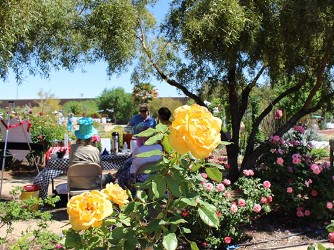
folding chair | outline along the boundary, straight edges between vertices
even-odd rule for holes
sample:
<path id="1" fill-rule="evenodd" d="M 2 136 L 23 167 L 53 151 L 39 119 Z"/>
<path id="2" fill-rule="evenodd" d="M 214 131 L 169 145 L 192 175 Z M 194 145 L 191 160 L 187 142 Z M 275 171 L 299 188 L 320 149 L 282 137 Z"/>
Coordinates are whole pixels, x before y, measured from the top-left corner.
<path id="1" fill-rule="evenodd" d="M 78 195 L 84 192 L 94 190 L 102 190 L 102 168 L 99 164 L 93 163 L 78 163 L 70 166 L 67 172 L 68 195 L 68 198 L 75 195 Z"/>

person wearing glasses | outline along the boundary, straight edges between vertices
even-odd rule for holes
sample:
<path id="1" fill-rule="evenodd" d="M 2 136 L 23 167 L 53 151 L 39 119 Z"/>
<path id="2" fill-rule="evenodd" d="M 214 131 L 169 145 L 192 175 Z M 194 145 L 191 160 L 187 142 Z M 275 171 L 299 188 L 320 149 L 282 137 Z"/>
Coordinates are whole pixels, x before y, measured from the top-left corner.
<path id="1" fill-rule="evenodd" d="M 150 116 L 149 113 L 149 108 L 148 104 L 144 103 L 145 104 L 140 105 L 139 110 L 140 114 L 135 115 L 130 121 L 127 125 L 132 126 L 133 132 L 134 135 L 139 133 L 149 128 L 150 127 L 155 128 L 156 124 L 156 123 L 155 119 Z"/>

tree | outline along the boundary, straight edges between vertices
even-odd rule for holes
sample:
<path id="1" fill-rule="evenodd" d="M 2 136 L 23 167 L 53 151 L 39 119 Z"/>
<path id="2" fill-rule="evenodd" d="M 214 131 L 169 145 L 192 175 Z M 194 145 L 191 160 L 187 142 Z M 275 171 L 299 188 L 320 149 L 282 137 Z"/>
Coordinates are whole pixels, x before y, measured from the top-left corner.
<path id="1" fill-rule="evenodd" d="M 69 101 L 63 104 L 62 109 L 63 109 L 63 113 L 66 114 L 72 113 L 75 115 L 83 116 L 83 115 L 88 116 L 90 116 L 88 117 L 97 115 L 98 111 L 98 108 L 97 101 L 93 100 L 87 100 L 83 101 Z"/>
<path id="2" fill-rule="evenodd" d="M 147 5 L 157 1 L 151 0 L 82 1 L 62 0 L 56 1 L 28 0 L 23 3 L 11 0 L 5 0 L 0 3 L 1 20 L 0 25 L 0 77 L 5 79 L 9 68 L 13 69 L 19 81 L 24 69 L 33 74 L 39 73 L 46 76 L 52 67 L 57 69 L 63 67 L 71 70 L 77 64 L 105 60 L 108 64 L 107 74 L 123 72 L 133 59 L 139 59 L 139 64 L 132 77 L 133 83 L 149 82 L 150 76 L 154 76 L 179 90 L 200 105 L 205 106 L 206 97 L 200 94 L 204 87 L 211 93 L 216 93 L 221 100 L 228 126 L 222 133 L 222 139 L 232 142 L 227 148 L 231 179 L 235 180 L 239 174 L 237 161 L 240 150 L 240 125 L 245 116 L 253 110 L 251 126 L 242 164 L 242 169 L 251 167 L 262 152 L 262 145 L 255 143 L 259 130 L 267 116 L 271 116 L 275 109 L 293 103 L 293 107 L 286 108 L 285 121 L 281 123 L 274 133 L 281 136 L 303 117 L 320 109 L 326 111 L 333 106 L 333 68 L 334 6 L 331 0 L 316 1 L 312 0 L 231 0 L 227 1 L 209 0 L 173 0 L 168 15 L 162 25 L 162 32 L 158 33 L 151 29 L 155 23 L 154 19 L 147 9 Z M 255 95 L 253 91 L 264 86 L 271 90 L 271 96 Z M 268 103 L 267 107 L 258 107 L 250 108 L 257 100 L 262 101 L 265 96 Z M 136 51 L 141 44 L 141 51 Z"/>
<path id="3" fill-rule="evenodd" d="M 152 85 L 149 83 L 142 83 L 138 84 L 135 84 L 134 88 L 133 86 L 133 91 L 132 96 L 135 104 L 138 105 L 142 104 L 143 103 L 148 103 L 152 101 L 153 99 L 158 97 L 158 93 L 156 88 Z"/>
<path id="4" fill-rule="evenodd" d="M 41 89 L 38 93 L 37 95 L 38 95 L 40 99 L 38 100 L 33 101 L 38 104 L 38 107 L 37 108 L 33 108 L 35 109 L 35 113 L 37 113 L 41 112 L 47 114 L 47 113 L 50 114 L 54 111 L 56 110 L 57 112 L 60 108 L 60 100 L 55 97 L 55 95 L 50 92 L 46 92 Z"/>
<path id="5" fill-rule="evenodd" d="M 130 93 L 125 93 L 124 89 L 120 87 L 111 89 L 104 89 L 100 96 L 98 98 L 98 105 L 99 109 L 109 117 L 113 119 L 114 123 L 120 123 L 127 124 L 133 115 L 137 112 L 137 107 L 132 104 L 132 98 Z"/>
<path id="6" fill-rule="evenodd" d="M 26 73 L 48 77 L 50 70 L 64 68 L 71 70 L 76 66 L 86 62 L 93 63 L 100 60 L 108 61 L 108 74 L 118 73 L 124 71 L 126 67 L 136 55 L 136 21 L 138 16 L 147 19 L 147 12 L 139 1 L 117 0 L 118 1 L 68 0 L 47 1 L 41 0 L 29 0 L 25 1 L 3 0 L 0 3 L 0 78 L 6 79 L 11 68 L 19 84 Z"/>
<path id="7" fill-rule="evenodd" d="M 230 178 L 235 181 L 239 175 L 237 161 L 240 148 L 240 126 L 242 120 L 250 109 L 251 99 L 255 100 L 254 90 L 266 86 L 271 89 L 272 94 L 268 100 L 268 105 L 254 114 L 241 169 L 251 168 L 263 150 L 263 144 L 255 145 L 255 140 L 264 119 L 284 104 L 295 104 L 286 114 L 286 121 L 277 128 L 274 134 L 281 136 L 303 117 L 324 107 L 333 106 L 333 68 L 334 6 L 332 1 L 294 0 L 243 1 L 191 0 L 177 0 L 172 2 L 167 20 L 163 25 L 164 36 L 156 38 L 152 42 L 146 34 L 143 22 L 137 22 L 142 32 L 138 37 L 141 41 L 143 50 L 147 57 L 139 66 L 147 68 L 149 63 L 160 79 L 181 90 L 185 95 L 194 99 L 196 103 L 206 106 L 199 90 L 206 86 L 212 93 L 216 92 L 225 103 L 226 117 L 231 126 L 227 133 L 222 132 L 222 139 L 232 142 L 227 148 L 230 170 Z M 137 80 L 140 75 L 140 69 L 135 72 Z M 162 51 L 169 56 L 160 57 Z M 260 102 L 263 95 L 257 97 Z"/>

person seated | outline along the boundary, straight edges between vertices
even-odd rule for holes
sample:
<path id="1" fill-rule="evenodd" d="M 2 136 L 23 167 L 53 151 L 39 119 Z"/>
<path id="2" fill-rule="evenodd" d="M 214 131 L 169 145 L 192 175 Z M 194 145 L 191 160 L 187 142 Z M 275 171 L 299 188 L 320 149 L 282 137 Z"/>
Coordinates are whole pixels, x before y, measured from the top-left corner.
<path id="1" fill-rule="evenodd" d="M 167 126 L 169 126 L 173 123 L 170 120 L 170 118 L 172 114 L 170 110 L 166 107 L 161 107 L 158 111 L 158 117 L 159 123 L 166 125 Z"/>
<path id="2" fill-rule="evenodd" d="M 137 182 L 143 182 L 147 179 L 148 175 L 142 172 L 149 166 L 153 165 L 159 161 L 163 157 L 160 155 L 156 155 L 149 157 L 137 157 L 138 154 L 158 149 L 162 152 L 164 150 L 160 144 L 154 144 L 152 145 L 141 145 L 134 149 L 130 158 L 126 160 L 122 167 L 117 171 L 116 176 L 118 183 L 122 188 L 126 188 L 130 190 L 134 196 L 135 192 L 135 189 L 133 185 Z M 146 138 L 141 138 L 144 142 Z"/>
<path id="3" fill-rule="evenodd" d="M 70 166 L 77 163 L 95 163 L 100 164 L 100 152 L 98 148 L 92 145 L 92 137 L 98 134 L 98 132 L 93 126 L 93 119 L 89 117 L 85 117 L 78 119 L 79 129 L 74 132 L 77 139 L 75 144 L 72 144 L 70 148 L 69 164 Z"/>
<path id="4" fill-rule="evenodd" d="M 129 122 L 128 125 L 131 126 L 132 126 L 133 132 L 134 135 L 139 133 L 149 128 L 150 127 L 155 128 L 156 124 L 156 123 L 155 119 L 150 116 L 149 113 L 149 108 L 148 104 L 142 104 L 141 106 L 140 104 L 139 110 L 140 114 L 135 115 Z"/>

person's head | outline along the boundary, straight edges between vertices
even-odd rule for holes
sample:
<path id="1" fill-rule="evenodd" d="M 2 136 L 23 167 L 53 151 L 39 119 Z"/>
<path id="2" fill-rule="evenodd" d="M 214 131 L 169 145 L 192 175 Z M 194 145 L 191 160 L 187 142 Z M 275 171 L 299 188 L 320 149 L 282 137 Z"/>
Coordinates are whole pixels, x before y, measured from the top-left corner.
<path id="1" fill-rule="evenodd" d="M 170 110 L 166 107 L 161 107 L 158 111 L 159 119 L 161 122 L 168 121 L 169 121 L 169 120 L 171 116 L 172 115 Z"/>
<path id="2" fill-rule="evenodd" d="M 145 104 L 140 105 L 139 109 L 140 115 L 144 118 L 146 118 L 149 114 L 149 108 L 148 104 L 144 103 Z"/>
<path id="3" fill-rule="evenodd" d="M 85 144 L 89 144 L 87 142 L 91 141 L 91 139 L 93 136 L 98 134 L 98 131 L 93 127 L 93 123 L 94 123 L 93 119 L 89 117 L 84 117 L 86 118 L 81 118 L 78 120 L 79 128 L 79 129 L 74 132 L 78 140 L 77 141 L 81 142 L 85 142 Z"/>
<path id="4" fill-rule="evenodd" d="M 161 123 L 168 126 L 171 125 L 171 121 L 169 120 L 172 115 L 172 113 L 168 108 L 164 107 L 163 107 L 158 110 L 159 120 Z"/>

